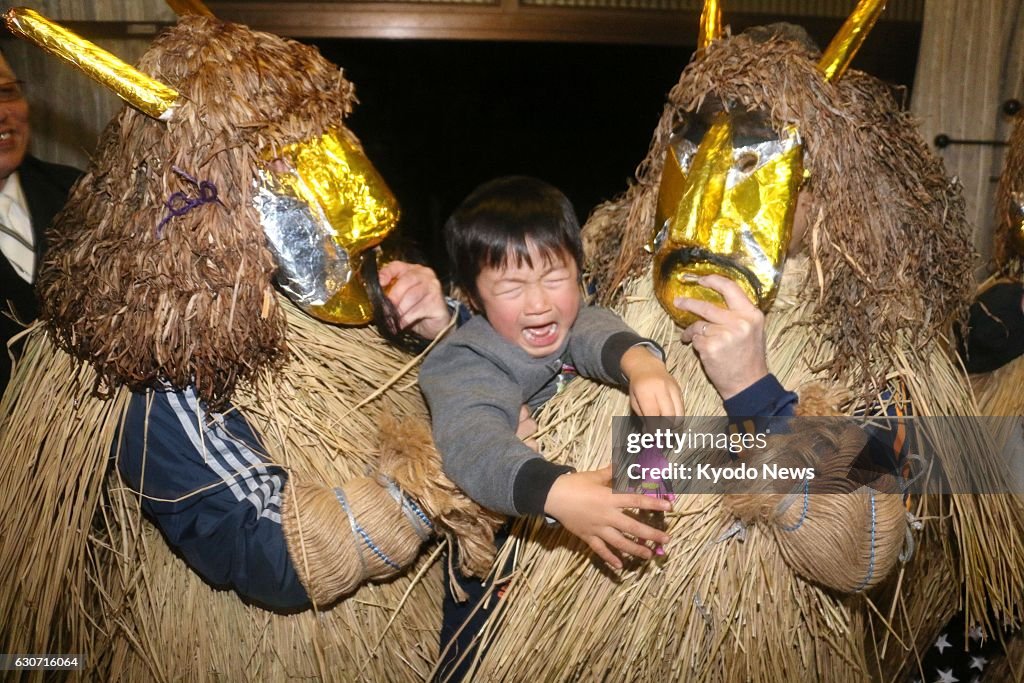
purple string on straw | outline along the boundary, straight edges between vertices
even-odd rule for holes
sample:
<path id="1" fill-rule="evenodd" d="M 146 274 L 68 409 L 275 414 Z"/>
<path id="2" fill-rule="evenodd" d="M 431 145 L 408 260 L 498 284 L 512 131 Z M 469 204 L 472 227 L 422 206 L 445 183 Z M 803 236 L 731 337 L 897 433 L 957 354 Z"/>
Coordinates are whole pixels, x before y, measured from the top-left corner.
<path id="1" fill-rule="evenodd" d="M 194 197 L 189 196 L 186 192 L 182 191 L 175 192 L 166 200 L 165 205 L 169 212 L 161 221 L 156 228 L 156 236 L 158 240 L 163 238 L 164 226 L 173 218 L 183 216 L 196 207 L 209 203 L 220 203 L 216 186 L 208 180 L 200 181 L 176 166 L 172 166 L 172 170 L 178 175 L 186 180 L 198 189 L 198 194 Z"/>

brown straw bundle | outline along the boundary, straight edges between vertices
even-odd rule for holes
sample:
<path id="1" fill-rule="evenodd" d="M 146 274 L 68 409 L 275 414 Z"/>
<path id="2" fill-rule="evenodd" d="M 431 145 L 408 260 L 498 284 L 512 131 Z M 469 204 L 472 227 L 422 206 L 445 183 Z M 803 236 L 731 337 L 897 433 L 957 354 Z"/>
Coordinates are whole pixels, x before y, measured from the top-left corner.
<path id="1" fill-rule="evenodd" d="M 1007 150 L 1003 169 L 997 189 L 996 196 L 995 256 L 997 267 L 1006 274 L 1019 277 L 1024 273 L 1024 254 L 1019 253 L 1012 245 L 1009 236 L 1013 221 L 1011 209 L 1014 194 L 1024 193 L 1024 115 L 1018 114 L 1015 119 Z"/>
<path id="2" fill-rule="evenodd" d="M 289 483 L 282 508 L 282 523 L 289 548 L 296 548 L 296 569 L 312 600 L 319 606 L 328 606 L 340 597 L 347 596 L 368 580 L 389 578 L 413 563 L 425 539 L 412 524 L 404 524 L 401 502 L 392 498 L 387 489 L 375 480 L 367 477 L 357 477 L 334 489 L 317 484 L 302 484 L 293 480 Z"/>

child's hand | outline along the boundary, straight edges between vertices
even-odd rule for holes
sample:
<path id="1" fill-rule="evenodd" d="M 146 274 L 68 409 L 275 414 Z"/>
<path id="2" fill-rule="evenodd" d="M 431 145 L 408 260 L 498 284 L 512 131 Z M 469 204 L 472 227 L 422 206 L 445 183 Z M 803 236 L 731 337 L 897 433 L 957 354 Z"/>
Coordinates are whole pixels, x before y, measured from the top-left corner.
<path id="1" fill-rule="evenodd" d="M 399 317 L 399 324 L 402 329 L 406 329 L 426 339 L 435 339 L 447 326 L 452 316 L 444 299 L 440 283 L 434 271 L 425 266 L 399 261 L 391 261 L 379 270 L 380 285 L 385 288 L 387 296 L 395 306 Z"/>
<path id="2" fill-rule="evenodd" d="M 663 362 L 652 354 L 649 349 L 642 346 L 633 346 L 623 355 L 621 363 L 622 372 L 629 382 L 630 405 L 636 414 L 646 417 L 671 417 L 683 415 L 684 409 L 681 390 L 677 382 L 668 372 Z"/>
<path id="3" fill-rule="evenodd" d="M 623 565 L 621 560 L 611 549 L 646 560 L 652 558 L 652 549 L 627 538 L 625 534 L 658 544 L 667 544 L 670 538 L 665 532 L 646 525 L 624 513 L 622 509 L 635 508 L 665 512 L 671 509 L 670 502 L 639 494 L 614 494 L 611 488 L 612 469 L 610 465 L 599 470 L 564 474 L 556 479 L 549 492 L 545 506 L 545 513 L 557 519 L 564 527 L 587 543 L 590 548 L 612 568 L 621 569 Z"/>

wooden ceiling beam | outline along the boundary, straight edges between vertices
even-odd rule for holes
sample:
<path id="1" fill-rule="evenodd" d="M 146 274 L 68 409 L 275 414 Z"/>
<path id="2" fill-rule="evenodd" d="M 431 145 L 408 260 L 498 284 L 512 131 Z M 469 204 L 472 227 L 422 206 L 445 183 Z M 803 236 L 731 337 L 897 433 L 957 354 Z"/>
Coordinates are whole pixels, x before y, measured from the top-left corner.
<path id="1" fill-rule="evenodd" d="M 673 11 L 523 6 L 516 0 L 496 0 L 490 5 L 462 3 L 391 3 L 316 2 L 247 0 L 207 0 L 207 4 L 218 17 L 243 23 L 257 29 L 297 38 L 345 38 L 526 41 L 695 46 L 699 12 L 677 10 Z M 734 33 L 772 21 L 786 20 L 803 25 L 817 39 L 827 42 L 842 23 L 842 19 L 799 16 L 784 17 L 753 13 L 731 13 L 727 20 Z M 882 21 L 876 31 L 901 36 L 920 28 L 917 23 Z"/>
<path id="2" fill-rule="evenodd" d="M 606 10 L 583 8 L 520 7 L 507 1 L 494 5 L 398 3 L 354 3 L 208 2 L 218 17 L 245 23 L 252 27 L 294 37 L 468 40 L 498 40 L 562 42 L 635 43 L 670 45 L 686 44 L 697 20 L 696 13 L 673 11 Z"/>

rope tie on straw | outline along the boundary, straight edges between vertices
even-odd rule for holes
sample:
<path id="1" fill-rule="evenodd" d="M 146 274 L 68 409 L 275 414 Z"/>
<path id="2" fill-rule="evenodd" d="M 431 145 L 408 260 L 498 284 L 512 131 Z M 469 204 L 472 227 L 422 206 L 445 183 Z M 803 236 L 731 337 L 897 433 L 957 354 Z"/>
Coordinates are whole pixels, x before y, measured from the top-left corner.
<path id="1" fill-rule="evenodd" d="M 923 527 L 923 523 L 911 511 L 906 511 L 907 526 L 905 533 L 904 545 L 898 557 L 899 561 L 904 564 L 910 560 L 914 554 L 916 545 L 914 540 L 913 531 L 920 531 Z"/>
<path id="2" fill-rule="evenodd" d="M 779 525 L 785 531 L 794 531 L 800 528 L 806 519 L 809 506 L 809 483 L 806 478 L 803 482 L 803 496 L 802 511 L 799 519 L 792 525 Z"/>
<path id="3" fill-rule="evenodd" d="M 877 515 L 875 493 L 871 490 L 870 495 L 871 523 L 870 550 L 869 563 L 866 576 L 859 586 L 852 591 L 855 593 L 861 592 L 868 584 L 872 578 L 875 565 L 876 553 L 876 541 Z"/>
<path id="4" fill-rule="evenodd" d="M 914 454 L 908 454 L 903 460 L 904 466 L 912 462 L 920 465 L 916 474 L 908 479 L 904 479 L 902 468 L 897 472 L 897 478 L 900 489 L 905 499 L 909 494 L 910 487 L 925 474 L 924 464 L 924 460 L 920 455 Z"/>
<path id="5" fill-rule="evenodd" d="M 174 165 L 171 169 L 198 189 L 198 193 L 195 197 L 191 197 L 184 191 L 175 192 L 166 200 L 165 205 L 169 212 L 161 221 L 156 228 L 156 239 L 162 239 L 164 226 L 173 218 L 184 216 L 193 209 L 208 203 L 220 202 L 216 186 L 208 180 L 200 181 Z"/>
<path id="6" fill-rule="evenodd" d="M 359 536 L 370 550 L 382 561 L 389 566 L 396 570 L 401 569 L 401 566 L 388 557 L 373 541 L 363 527 L 359 524 L 351 510 L 344 493 L 341 488 L 334 488 L 333 490 L 337 499 L 348 517 L 353 533 Z M 359 556 L 365 573 L 365 561 L 360 551 Z"/>
<path id="7" fill-rule="evenodd" d="M 421 541 L 427 541 L 435 531 L 434 525 L 423 511 L 413 500 L 402 493 L 395 482 L 389 477 L 380 474 L 377 479 L 385 488 L 391 496 L 400 506 L 403 513 Z"/>
<path id="8" fill-rule="evenodd" d="M 706 608 L 701 600 L 699 595 L 695 593 L 693 599 L 694 606 L 705 622 L 705 623 L 709 630 L 713 628 L 713 620 L 710 611 Z"/>
<path id="9" fill-rule="evenodd" d="M 714 543 L 716 544 L 721 543 L 736 536 L 740 542 L 744 542 L 746 539 L 746 526 L 742 521 L 737 519 L 733 523 L 729 528 L 724 531 Z"/>

